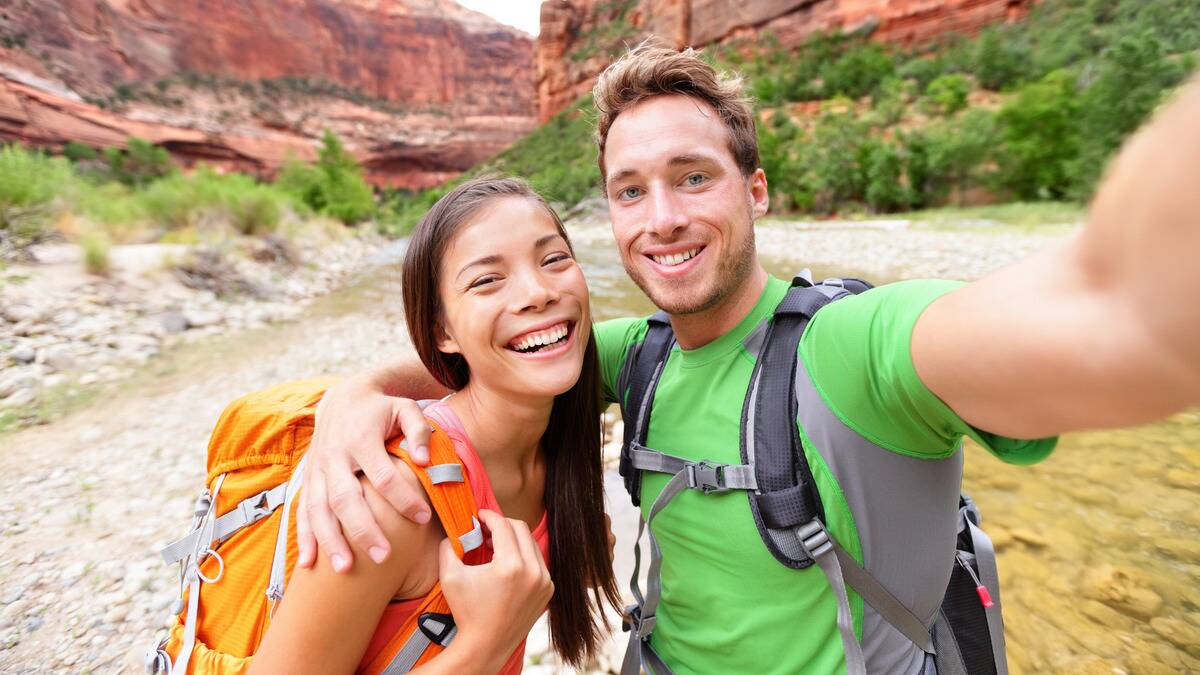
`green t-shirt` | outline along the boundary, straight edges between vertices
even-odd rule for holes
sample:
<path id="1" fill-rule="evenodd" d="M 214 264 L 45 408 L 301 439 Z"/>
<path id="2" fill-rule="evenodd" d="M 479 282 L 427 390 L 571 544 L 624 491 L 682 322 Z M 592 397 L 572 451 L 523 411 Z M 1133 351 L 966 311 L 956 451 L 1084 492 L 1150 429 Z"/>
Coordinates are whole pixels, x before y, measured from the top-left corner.
<path id="1" fill-rule="evenodd" d="M 837 628 L 835 598 L 819 567 L 795 570 L 778 563 L 761 541 L 745 494 L 739 491 L 707 495 L 687 489 L 655 518 L 653 529 L 662 550 L 662 594 L 651 644 L 676 673 L 844 673 L 844 656 Z M 1055 441 L 1015 441 L 978 433 L 961 420 L 919 380 L 910 358 L 910 336 L 917 317 L 933 300 L 958 286 L 953 282 L 917 281 L 892 284 L 832 303 L 814 317 L 799 346 L 800 357 L 823 401 L 848 427 L 875 444 L 903 455 L 935 458 L 953 455 L 964 434 L 969 434 L 1007 462 L 1026 463 L 1040 460 L 1052 450 Z M 657 387 L 646 446 L 689 459 L 738 464 L 741 411 L 755 356 L 742 343 L 784 298 L 789 283 L 772 277 L 754 308 L 733 330 L 697 350 L 673 349 Z M 804 449 L 824 505 L 827 527 L 840 544 L 862 561 L 856 524 L 835 477 L 808 441 Z M 606 398 L 616 402 L 616 381 L 630 347 L 643 340 L 648 322 L 644 318 L 608 320 L 595 326 Z M 666 474 L 644 472 L 641 501 L 644 516 L 669 478 Z M 862 631 L 862 599 L 851 592 L 856 631 Z"/>

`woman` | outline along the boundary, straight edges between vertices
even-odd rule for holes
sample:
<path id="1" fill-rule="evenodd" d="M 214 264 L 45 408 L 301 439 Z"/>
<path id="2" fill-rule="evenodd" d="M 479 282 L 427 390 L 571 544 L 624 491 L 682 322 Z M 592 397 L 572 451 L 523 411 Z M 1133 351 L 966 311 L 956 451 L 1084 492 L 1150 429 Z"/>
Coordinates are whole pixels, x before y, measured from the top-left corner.
<path id="1" fill-rule="evenodd" d="M 602 636 L 601 604 L 617 602 L 603 509 L 599 422 L 600 402 L 595 346 L 591 334 L 587 286 L 559 218 L 538 195 L 518 180 L 488 178 L 467 182 L 446 195 L 422 218 L 411 238 L 402 273 L 405 314 L 413 344 L 426 367 L 452 394 L 425 411 L 453 439 L 480 507 L 505 513 L 480 512 L 499 561 L 485 572 L 457 562 L 435 518 L 420 526 L 398 516 L 364 479 L 363 487 L 394 552 L 379 566 L 360 551 L 349 574 L 336 574 L 325 560 L 308 569 L 297 568 L 254 660 L 252 673 L 348 672 L 371 657 L 371 649 L 415 608 L 401 599 L 420 599 L 440 576 L 460 632 L 447 651 L 417 669 L 423 672 L 462 672 L 466 664 L 492 672 L 519 673 L 522 663 L 524 637 L 546 604 L 548 584 L 539 585 L 526 571 L 545 555 L 554 589 L 549 605 L 552 644 L 565 661 L 579 666 L 595 651 Z M 403 478 L 418 484 L 409 466 L 398 462 Z"/>

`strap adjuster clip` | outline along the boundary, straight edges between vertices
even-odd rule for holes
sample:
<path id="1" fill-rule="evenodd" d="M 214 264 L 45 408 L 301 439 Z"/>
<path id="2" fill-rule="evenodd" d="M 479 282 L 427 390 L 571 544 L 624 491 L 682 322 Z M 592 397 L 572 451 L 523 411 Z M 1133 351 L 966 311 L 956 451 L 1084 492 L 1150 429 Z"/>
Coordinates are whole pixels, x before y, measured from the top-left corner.
<path id="1" fill-rule="evenodd" d="M 725 492 L 730 490 L 725 483 L 724 472 L 725 464 L 712 464 L 705 461 L 701 461 L 696 463 L 685 465 L 685 476 L 687 486 L 692 489 L 698 489 L 707 494 Z"/>
<path id="2" fill-rule="evenodd" d="M 641 606 L 637 604 L 631 604 L 626 607 L 622 620 L 622 631 L 627 632 L 632 631 L 641 640 L 647 640 L 655 628 L 656 618 L 653 614 L 644 618 L 641 613 Z"/>
<path id="3" fill-rule="evenodd" d="M 823 523 L 819 519 L 815 518 L 807 524 L 795 528 L 795 533 L 806 554 L 813 560 L 833 550 L 833 543 Z"/>
<path id="4" fill-rule="evenodd" d="M 246 524 L 251 524 L 271 514 L 275 510 L 268 505 L 268 494 L 271 490 L 264 490 L 258 494 L 242 501 L 238 504 L 237 508 L 243 515 Z"/>

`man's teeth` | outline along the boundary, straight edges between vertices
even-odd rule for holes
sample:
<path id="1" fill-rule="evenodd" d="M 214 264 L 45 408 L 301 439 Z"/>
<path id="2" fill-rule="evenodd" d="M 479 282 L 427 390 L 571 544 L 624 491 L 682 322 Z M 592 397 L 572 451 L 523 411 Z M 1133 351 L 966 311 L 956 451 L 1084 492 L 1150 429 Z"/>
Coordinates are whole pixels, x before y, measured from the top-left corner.
<path id="1" fill-rule="evenodd" d="M 672 266 L 677 265 L 696 256 L 701 249 L 696 248 L 681 253 L 663 256 L 657 255 L 652 255 L 651 258 L 658 264 L 666 266 Z"/>
<path id="2" fill-rule="evenodd" d="M 518 351 L 525 351 L 535 347 L 543 346 L 557 342 L 565 338 L 568 333 L 568 326 L 564 323 L 546 330 L 524 336 L 519 340 L 512 343 L 512 348 Z"/>

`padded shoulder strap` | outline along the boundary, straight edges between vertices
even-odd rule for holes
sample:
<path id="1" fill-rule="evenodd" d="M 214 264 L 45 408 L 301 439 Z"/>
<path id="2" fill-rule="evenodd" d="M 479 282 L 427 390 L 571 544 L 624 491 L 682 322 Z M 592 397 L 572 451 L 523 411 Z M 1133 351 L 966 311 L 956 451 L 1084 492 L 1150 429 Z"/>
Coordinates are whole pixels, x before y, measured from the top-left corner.
<path id="1" fill-rule="evenodd" d="M 406 450 L 406 442 L 401 438 L 392 439 L 387 445 L 387 449 L 408 465 L 421 483 L 433 508 L 459 557 L 481 545 L 483 540 L 481 527 L 477 517 L 478 511 L 470 486 L 466 481 L 466 472 L 454 448 L 453 442 L 437 424 L 427 419 L 433 430 L 430 442 L 430 464 L 427 468 L 412 461 Z"/>
<path id="2" fill-rule="evenodd" d="M 624 435 L 619 467 L 619 471 L 635 506 L 640 505 L 641 472 L 633 467 L 631 449 L 633 444 L 644 445 L 656 386 L 675 340 L 666 312 L 661 311 L 648 318 L 648 329 L 643 341 L 628 354 L 618 379 L 618 397 L 624 423 Z"/>
<path id="3" fill-rule="evenodd" d="M 845 288 L 824 283 L 808 287 L 799 282 L 788 293 L 775 310 L 751 378 L 742 416 L 741 457 L 743 463 L 754 465 L 758 490 L 748 492 L 751 508 L 765 544 L 778 561 L 792 568 L 806 568 L 814 563 L 789 533 L 795 528 L 823 516 L 820 500 L 805 457 L 796 426 L 797 406 L 794 390 L 795 373 L 798 366 L 797 348 L 804 331 L 814 314 L 830 302 L 850 294 Z"/>
<path id="4" fill-rule="evenodd" d="M 413 462 L 406 449 L 406 444 L 402 438 L 392 439 L 387 445 L 387 450 L 406 463 L 421 483 L 459 558 L 483 544 L 482 529 L 477 518 L 478 510 L 463 466 L 454 448 L 453 442 L 433 421 L 426 419 L 433 428 L 430 443 L 430 466 L 424 467 Z M 439 582 L 435 583 L 418 608 L 387 641 L 380 651 L 361 672 L 373 675 L 392 675 L 406 672 L 431 659 L 447 647 L 457 632 Z"/>

